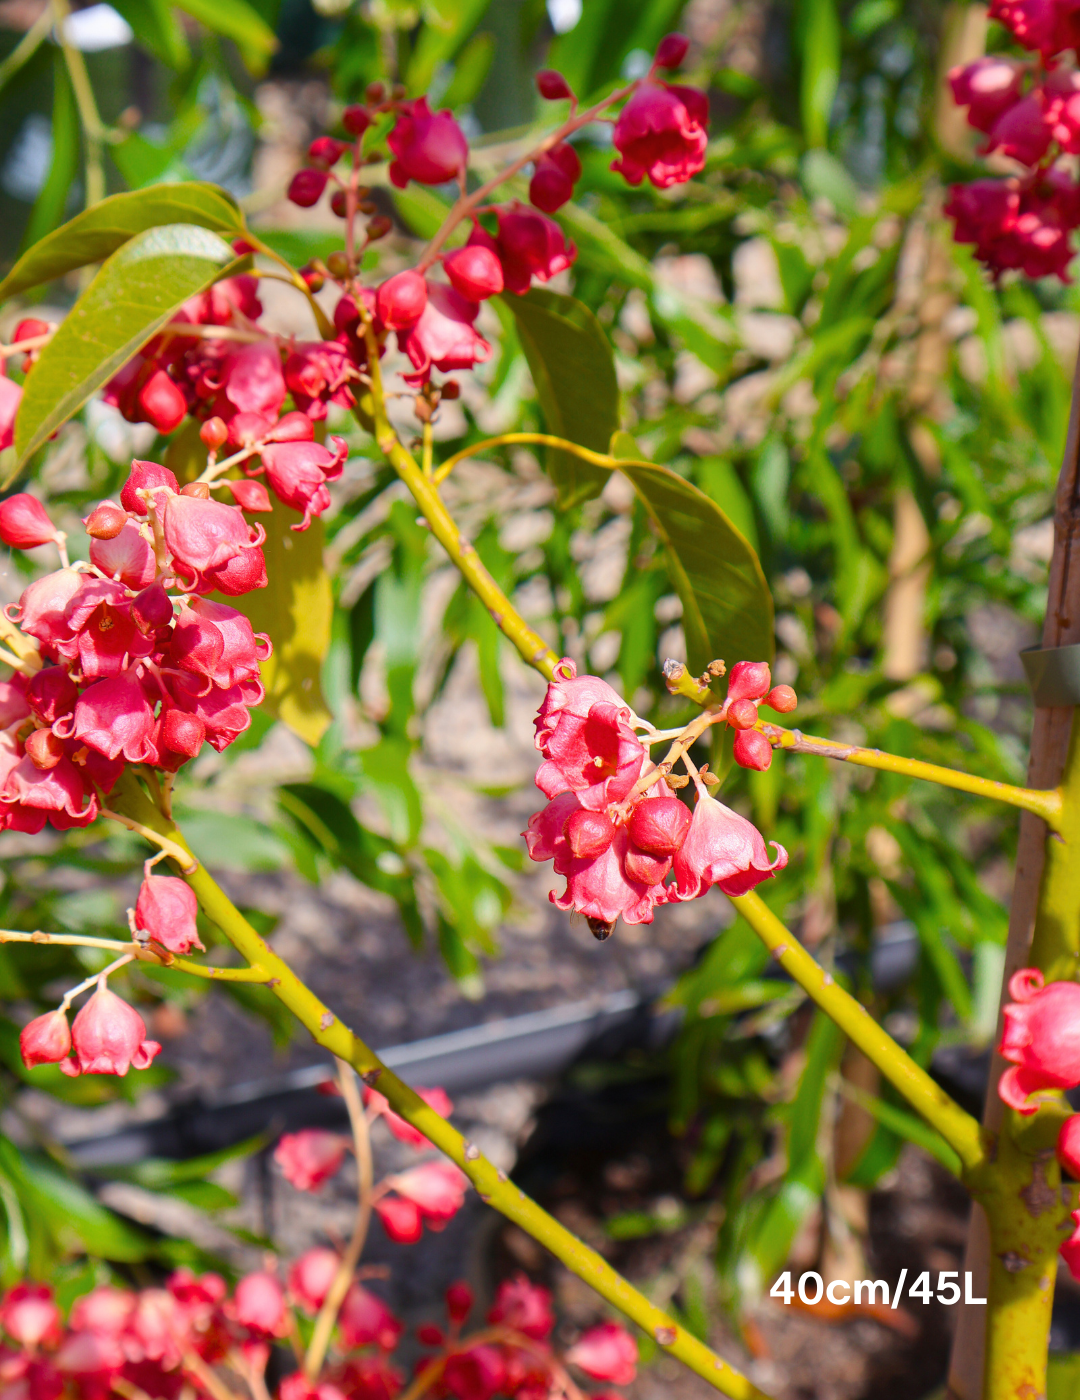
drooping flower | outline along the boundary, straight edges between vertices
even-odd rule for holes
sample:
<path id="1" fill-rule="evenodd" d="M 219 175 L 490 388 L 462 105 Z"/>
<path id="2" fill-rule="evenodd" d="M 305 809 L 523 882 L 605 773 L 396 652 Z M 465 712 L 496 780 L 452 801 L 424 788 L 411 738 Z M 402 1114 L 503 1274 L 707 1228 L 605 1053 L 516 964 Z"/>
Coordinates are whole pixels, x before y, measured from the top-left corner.
<path id="1" fill-rule="evenodd" d="M 231 358 L 225 388 L 226 398 L 241 412 L 258 413 L 275 420 L 285 399 L 287 390 L 279 350 L 274 342 L 267 340 L 245 345 Z"/>
<path id="2" fill-rule="evenodd" d="M 273 1275 L 260 1270 L 242 1277 L 235 1288 L 229 1311 L 231 1316 L 238 1324 L 264 1336 L 284 1336 L 289 1329 L 288 1311 L 283 1284 Z"/>
<path id="3" fill-rule="evenodd" d="M 66 1014 L 58 1009 L 35 1018 L 26 1025 L 20 1034 L 20 1053 L 26 1068 L 31 1069 L 41 1064 L 61 1063 L 71 1052 L 71 1033 Z"/>
<path id="4" fill-rule="evenodd" d="M 399 188 L 405 188 L 410 179 L 423 184 L 442 184 L 458 176 L 465 169 L 468 153 L 466 138 L 459 125 L 448 110 L 432 114 L 426 97 L 399 104 L 397 121 L 387 140 L 394 157 L 389 172 L 392 183 Z"/>
<path id="5" fill-rule="evenodd" d="M 427 302 L 419 319 L 405 331 L 398 331 L 398 344 L 413 365 L 414 373 L 407 377 L 410 383 L 423 383 L 429 376 L 432 368 L 445 372 L 471 368 L 490 359 L 492 347 L 473 327 L 480 308 L 476 303 L 468 300 L 452 287 L 427 280 Z"/>
<path id="6" fill-rule="evenodd" d="M 696 898 L 715 884 L 727 895 L 739 895 L 747 893 L 763 880 L 772 877 L 787 864 L 787 852 L 777 842 L 770 842 L 777 854 L 770 863 L 763 837 L 752 824 L 710 796 L 701 780 L 695 779 L 697 798 L 688 832 L 674 859 L 673 868 L 676 880 L 676 896 L 680 901 Z"/>
<path id="7" fill-rule="evenodd" d="M 1038 50 L 1046 60 L 1063 50 L 1080 46 L 1080 14 L 1071 0 L 992 0 L 989 11 L 989 18 L 998 20 L 1008 28 L 1019 43 L 1030 50 Z"/>
<path id="8" fill-rule="evenodd" d="M 33 1349 L 48 1339 L 57 1340 L 60 1332 L 61 1315 L 53 1297 L 52 1290 L 44 1285 L 24 1282 L 16 1285 L 6 1294 L 0 1307 L 0 1325 L 21 1347 Z"/>
<path id="9" fill-rule="evenodd" d="M 282 502 L 303 514 L 303 521 L 291 528 L 300 531 L 308 528 L 312 516 L 321 514 L 330 506 L 330 495 L 325 483 L 340 476 L 348 451 L 344 438 L 330 437 L 330 447 L 311 441 L 298 440 L 266 444 L 261 450 L 261 458 L 271 487 Z"/>
<path id="10" fill-rule="evenodd" d="M 427 1138 L 391 1108 L 386 1097 L 373 1088 L 365 1088 L 364 1102 L 371 1113 L 382 1117 L 392 1135 L 400 1141 L 416 1148 L 429 1146 Z M 453 1108 L 452 1101 L 442 1088 L 437 1086 L 432 1088 L 417 1087 L 415 1091 L 429 1107 L 444 1118 L 449 1118 Z"/>
<path id="11" fill-rule="evenodd" d="M 347 1292 L 340 1311 L 338 1321 L 343 1343 L 348 1350 L 374 1344 L 387 1353 L 394 1350 L 404 1330 L 403 1325 L 378 1296 L 354 1282 Z"/>
<path id="12" fill-rule="evenodd" d="M 471 243 L 445 256 L 443 266 L 450 283 L 458 293 L 468 301 L 480 302 L 502 291 L 504 284 L 503 269 L 497 253 L 492 247 Z"/>
<path id="13" fill-rule="evenodd" d="M 577 1366 L 594 1379 L 621 1385 L 631 1384 L 636 1376 L 638 1349 L 635 1340 L 625 1328 L 614 1322 L 605 1322 L 586 1331 L 566 1354 L 566 1360 Z"/>
<path id="14" fill-rule="evenodd" d="M 530 203 L 547 213 L 554 213 L 572 197 L 575 184 L 582 174 L 581 162 L 573 146 L 566 142 L 559 142 L 538 158 L 529 186 Z"/>
<path id="15" fill-rule="evenodd" d="M 550 798 L 568 790 L 575 792 L 583 807 L 599 811 L 626 798 L 637 781 L 646 756 L 644 747 L 629 723 L 632 714 L 621 697 L 597 677 L 576 678 L 576 667 L 565 658 L 560 664 L 537 716 L 535 744 L 546 760 L 536 774 L 536 785 Z"/>
<path id="16" fill-rule="evenodd" d="M 494 1303 L 487 1315 L 488 1322 L 494 1325 L 502 1324 L 535 1340 L 542 1341 L 549 1336 L 555 1325 L 551 1294 L 547 1289 L 531 1283 L 524 1273 L 519 1273 L 511 1279 L 503 1281 L 498 1287 Z"/>
<path id="17" fill-rule="evenodd" d="M 397 1194 L 415 1204 L 429 1228 L 439 1230 L 454 1216 L 464 1203 L 465 1192 L 469 1184 L 468 1177 L 456 1166 L 444 1158 L 424 1163 L 386 1179 Z"/>
<path id="18" fill-rule="evenodd" d="M 71 1073 L 98 1073 L 125 1076 L 129 1068 L 142 1069 L 147 1067 L 161 1048 L 159 1043 L 147 1039 L 145 1023 L 136 1010 L 100 982 L 97 988 L 75 1018 L 71 1031 L 75 1062 L 65 1061 L 63 1067 L 66 1073 L 72 1064 Z"/>
<path id="19" fill-rule="evenodd" d="M 209 499 L 180 495 L 168 496 L 163 513 L 163 529 L 165 542 L 177 565 L 200 574 L 207 570 L 218 569 L 242 552 L 261 544 L 266 535 L 261 526 L 253 527 L 245 520 L 241 508 Z"/>
<path id="20" fill-rule="evenodd" d="M 169 952 L 184 955 L 194 948 L 205 951 L 198 934 L 196 922 L 198 903 L 194 892 L 185 881 L 177 877 L 149 874 L 144 880 L 140 888 L 135 908 L 135 924 Z"/>
<path id="21" fill-rule="evenodd" d="M 689 180 L 704 168 L 707 144 L 708 102 L 704 93 L 690 87 L 647 81 L 640 84 L 625 105 L 615 123 L 613 141 L 621 157 L 610 166 L 635 187 L 647 176 L 656 188 L 663 189 Z"/>
<path id="22" fill-rule="evenodd" d="M 341 1264 L 340 1256 L 333 1250 L 325 1247 L 316 1247 L 307 1250 L 294 1261 L 288 1272 L 288 1289 L 293 1299 L 308 1311 L 314 1313 L 321 1307 L 333 1280 Z"/>
<path id="23" fill-rule="evenodd" d="M 275 1150 L 274 1157 L 287 1181 L 300 1191 L 316 1191 L 342 1166 L 349 1141 L 339 1134 L 320 1129 L 306 1129 L 296 1133 L 283 1135 Z"/>
<path id="24" fill-rule="evenodd" d="M 552 220 L 516 200 L 496 210 L 499 227 L 497 243 L 506 288 L 520 296 L 526 292 L 534 279 L 544 283 L 572 265 L 576 257 L 576 247 L 572 242 L 567 244 L 562 229 Z"/>
<path id="25" fill-rule="evenodd" d="M 1000 116 L 1019 99 L 1024 75 L 1023 66 L 1015 60 L 999 55 L 988 55 L 962 67 L 955 67 L 948 72 L 948 80 L 955 103 L 968 108 L 967 117 L 968 123 L 977 130 L 988 133 Z"/>
<path id="26" fill-rule="evenodd" d="M 1080 1084 L 1080 984 L 1061 981 L 1044 986 L 1043 975 L 1038 969 L 1025 968 L 1014 974 L 1009 983 L 1010 1002 L 1004 1008 L 1004 1029 L 999 1051 L 1012 1064 L 1000 1077 L 998 1092 L 1004 1102 L 1025 1116 L 1035 1113 L 1038 1105 L 1028 1105 L 1028 1096 L 1045 1088 L 1066 1089 Z"/>
<path id="27" fill-rule="evenodd" d="M 21 549 L 31 548 L 55 541 L 59 533 L 40 502 L 28 493 L 20 492 L 4 499 L 0 504 L 0 540 L 11 547 Z"/>
<path id="28" fill-rule="evenodd" d="M 419 319 L 427 303 L 427 285 L 423 275 L 409 268 L 389 278 L 376 289 L 376 306 L 379 319 L 387 329 L 396 331 L 405 329 Z"/>

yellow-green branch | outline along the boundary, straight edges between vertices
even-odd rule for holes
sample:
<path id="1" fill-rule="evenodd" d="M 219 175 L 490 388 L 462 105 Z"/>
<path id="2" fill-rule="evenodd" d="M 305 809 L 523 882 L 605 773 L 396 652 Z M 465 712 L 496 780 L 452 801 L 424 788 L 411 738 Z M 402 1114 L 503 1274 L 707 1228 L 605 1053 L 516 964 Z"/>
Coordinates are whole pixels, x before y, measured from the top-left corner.
<path id="1" fill-rule="evenodd" d="M 138 961 L 172 969 L 214 981 L 258 983 L 267 981 L 269 975 L 259 965 L 230 968 L 198 963 L 174 955 L 156 945 L 101 938 L 89 935 L 0 930 L 0 944 L 18 942 L 42 945 L 80 946 L 129 954 Z"/>
<path id="2" fill-rule="evenodd" d="M 753 892 L 731 900 L 781 966 L 957 1153 L 966 1175 L 976 1171 L 987 1160 L 979 1122 L 967 1113 L 899 1046 L 858 1001 L 834 981 L 834 977 L 814 960 L 758 895 Z"/>
<path id="3" fill-rule="evenodd" d="M 554 435 L 528 432 L 515 432 L 503 434 L 477 442 L 453 455 L 437 467 L 432 478 L 435 485 L 440 484 L 459 462 L 494 447 L 509 445 L 535 445 L 548 446 L 566 451 L 592 464 L 616 470 L 619 465 L 619 459 L 586 448 L 569 440 Z"/>
<path id="4" fill-rule="evenodd" d="M 277 956 L 200 864 L 183 872 L 207 916 L 214 921 L 242 956 L 268 974 L 267 984 L 279 1000 L 293 1012 L 321 1047 L 352 1066 L 370 1085 L 376 1083 L 395 1111 L 420 1131 L 464 1171 L 482 1198 L 546 1247 L 571 1270 L 651 1336 L 662 1349 L 677 1358 L 731 1400 L 769 1400 L 761 1390 L 627 1282 L 611 1266 L 529 1198 L 473 1145 L 379 1060 L 376 1054 L 326 1007 L 281 958 Z M 121 798 L 129 816 L 181 848 L 187 848 L 180 830 L 157 811 L 141 788 L 129 785 Z"/>
<path id="5" fill-rule="evenodd" d="M 928 781 L 975 795 L 994 799 L 1026 810 L 1043 819 L 1052 830 L 1060 832 L 1064 805 L 1060 789 L 1039 790 L 1019 787 L 966 773 L 946 767 L 881 751 L 805 735 L 797 730 L 790 730 L 763 720 L 756 727 L 777 748 L 789 752 L 812 754 Z"/>

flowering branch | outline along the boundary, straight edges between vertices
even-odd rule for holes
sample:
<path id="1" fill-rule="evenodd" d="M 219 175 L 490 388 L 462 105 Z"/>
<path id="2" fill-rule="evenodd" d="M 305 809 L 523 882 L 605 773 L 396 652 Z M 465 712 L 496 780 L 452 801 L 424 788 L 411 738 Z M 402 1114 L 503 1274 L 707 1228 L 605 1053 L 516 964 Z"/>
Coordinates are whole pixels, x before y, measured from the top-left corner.
<path id="1" fill-rule="evenodd" d="M 836 983 L 831 973 L 824 970 L 799 943 L 756 892 L 731 898 L 733 903 L 776 960 L 831 1019 L 958 1154 L 965 1179 L 976 1175 L 988 1160 L 978 1121 L 966 1112 L 880 1027 L 863 1005 Z"/>
<path id="2" fill-rule="evenodd" d="M 348 1110 L 353 1137 L 358 1177 L 358 1198 L 356 1218 L 351 1239 L 319 1311 L 304 1361 L 304 1373 L 313 1383 L 320 1373 L 337 1317 L 355 1273 L 367 1237 L 373 1205 L 373 1163 L 368 1122 L 356 1083 L 354 1071 L 350 1065 L 339 1059 L 337 1063 L 339 1085 Z"/>

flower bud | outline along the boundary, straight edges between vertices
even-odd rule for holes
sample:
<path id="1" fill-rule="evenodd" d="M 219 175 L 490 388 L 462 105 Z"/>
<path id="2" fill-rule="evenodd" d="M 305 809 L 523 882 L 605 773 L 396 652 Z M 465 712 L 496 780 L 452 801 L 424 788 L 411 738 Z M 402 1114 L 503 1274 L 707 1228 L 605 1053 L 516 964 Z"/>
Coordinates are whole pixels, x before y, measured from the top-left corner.
<path id="1" fill-rule="evenodd" d="M 184 485 L 179 493 L 183 496 L 204 500 L 209 500 L 211 495 L 209 483 L 196 481 Z"/>
<path id="2" fill-rule="evenodd" d="M 423 1235 L 423 1220 L 418 1206 L 410 1200 L 395 1196 L 385 1196 L 374 1203 L 374 1208 L 389 1239 L 395 1243 L 410 1244 L 418 1242 Z"/>
<path id="3" fill-rule="evenodd" d="M 311 1312 L 316 1312 L 322 1305 L 341 1263 L 340 1257 L 334 1250 L 324 1247 L 314 1247 L 304 1252 L 291 1266 L 288 1273 L 288 1289 L 294 1300 Z"/>
<path id="4" fill-rule="evenodd" d="M 164 712 L 161 718 L 161 739 L 166 748 L 173 753 L 183 755 L 188 758 L 195 758 L 201 750 L 206 734 L 205 724 L 198 716 L 171 707 Z"/>
<path id="5" fill-rule="evenodd" d="M 383 102 L 386 96 L 386 92 L 385 85 L 381 82 L 376 81 L 367 85 L 365 92 L 366 101 L 371 104 L 377 104 Z"/>
<path id="6" fill-rule="evenodd" d="M 40 502 L 28 493 L 22 492 L 9 497 L 0 504 L 0 539 L 10 547 L 22 549 L 31 548 L 57 540 L 58 532 Z"/>
<path id="7" fill-rule="evenodd" d="M 150 875 L 144 879 L 139 892 L 135 909 L 135 924 L 169 952 L 182 955 L 194 948 L 205 950 L 198 934 L 196 921 L 198 904 L 195 894 L 184 880 L 177 877 Z"/>
<path id="8" fill-rule="evenodd" d="M 762 771 L 768 769 L 772 761 L 772 746 L 764 735 L 754 730 L 743 730 L 736 734 L 733 746 L 733 755 L 737 763 L 744 767 Z"/>
<path id="9" fill-rule="evenodd" d="M 733 666 L 729 678 L 727 696 L 729 702 L 746 698 L 753 700 L 762 699 L 769 691 L 771 679 L 770 668 L 767 663 L 740 661 Z"/>
<path id="10" fill-rule="evenodd" d="M 536 74 L 536 86 L 542 98 L 546 100 L 552 100 L 569 99 L 573 97 L 572 91 L 563 75 L 555 70 L 542 70 Z"/>
<path id="11" fill-rule="evenodd" d="M 296 205 L 305 208 L 314 206 L 322 196 L 329 178 L 327 171 L 308 168 L 296 172 L 287 188 L 287 198 Z"/>
<path id="12" fill-rule="evenodd" d="M 753 729 L 757 722 L 758 716 L 757 707 L 751 699 L 738 699 L 728 705 L 726 715 L 727 723 L 737 730 L 748 730 Z"/>
<path id="13" fill-rule="evenodd" d="M 178 386 L 163 369 L 157 369 L 139 390 L 136 401 L 144 421 L 148 422 L 163 434 L 171 433 L 180 424 L 187 412 L 187 402 Z"/>
<path id="14" fill-rule="evenodd" d="M 283 1335 L 288 1329 L 288 1315 L 283 1286 L 273 1275 L 259 1271 L 243 1277 L 236 1286 L 230 1310 L 233 1319 L 241 1326 L 264 1335 Z"/>
<path id="15" fill-rule="evenodd" d="M 312 141 L 308 151 L 308 160 L 315 168 L 329 170 L 338 162 L 349 147 L 347 143 L 323 134 Z"/>
<path id="16" fill-rule="evenodd" d="M 672 855 L 680 848 L 691 822 L 691 809 L 678 799 L 670 797 L 645 798 L 634 809 L 628 825 L 628 832 L 633 843 L 643 851 L 653 856 L 664 857 Z"/>
<path id="17" fill-rule="evenodd" d="M 309 264 L 299 272 L 308 289 L 313 293 L 320 291 L 325 284 L 325 269 Z"/>
<path id="18" fill-rule="evenodd" d="M 427 289 L 424 276 L 412 270 L 405 270 L 388 279 L 376 289 L 376 307 L 379 318 L 389 330 L 400 330 L 414 324 L 421 316 L 427 303 Z"/>
<path id="19" fill-rule="evenodd" d="M 350 270 L 350 264 L 347 255 L 342 251 L 338 250 L 330 254 L 327 259 L 327 267 L 332 276 L 339 279 L 349 276 Z"/>
<path id="20" fill-rule="evenodd" d="M 347 195 L 345 190 L 339 188 L 332 193 L 330 203 L 331 212 L 337 217 L 345 219 L 348 211 Z"/>
<path id="21" fill-rule="evenodd" d="M 355 137 L 360 137 L 372 122 L 372 116 L 365 106 L 358 105 L 351 105 L 345 109 L 342 115 L 342 125 L 349 134 Z"/>
<path id="22" fill-rule="evenodd" d="M 84 521 L 86 532 L 92 538 L 100 540 L 113 540 L 121 533 L 128 519 L 127 513 L 110 501 L 105 501 L 95 508 Z"/>
<path id="23" fill-rule="evenodd" d="M 20 1035 L 20 1050 L 24 1064 L 29 1070 L 41 1064 L 59 1063 L 67 1057 L 71 1050 L 71 1036 L 66 1014 L 56 1010 L 37 1017 L 25 1026 Z"/>
<path id="24" fill-rule="evenodd" d="M 251 513 L 267 513 L 273 509 L 266 487 L 260 481 L 247 479 L 227 482 L 236 502 L 245 510 Z"/>
<path id="25" fill-rule="evenodd" d="M 465 246 L 447 255 L 443 261 L 444 270 L 451 284 L 461 295 L 474 302 L 482 301 L 503 291 L 504 281 L 502 266 L 496 253 L 488 247 L 476 244 Z"/>
<path id="26" fill-rule="evenodd" d="M 681 66 L 686 56 L 689 46 L 689 41 L 687 37 L 678 33 L 671 33 L 662 39 L 657 49 L 654 61 L 657 67 L 667 69 L 676 69 Z"/>
<path id="27" fill-rule="evenodd" d="M 143 516 L 147 516 L 147 505 L 145 499 L 136 493 L 141 490 L 151 490 L 157 487 L 165 487 L 175 493 L 179 493 L 179 483 L 172 471 L 152 461 L 134 459 L 128 479 L 120 493 L 121 504 L 127 512 Z M 164 500 L 165 492 L 155 494 L 156 505 L 160 507 Z"/>
<path id="28" fill-rule="evenodd" d="M 474 1300 L 473 1291 L 466 1282 L 460 1280 L 451 1284 L 446 1291 L 445 1297 L 447 1313 L 451 1321 L 459 1324 L 467 1318 L 472 1308 Z"/>
<path id="29" fill-rule="evenodd" d="M 217 452 L 228 441 L 228 427 L 222 418 L 215 416 L 203 423 L 200 429 L 200 439 L 208 450 Z"/>
<path id="30" fill-rule="evenodd" d="M 575 182 L 579 179 L 582 171 L 580 159 L 572 145 L 565 142 L 559 142 L 536 161 L 535 170 L 529 185 L 529 198 L 532 205 L 548 213 L 554 213 L 572 197 Z"/>
<path id="31" fill-rule="evenodd" d="M 435 1348 L 442 1348 L 445 1344 L 446 1338 L 442 1329 L 435 1325 L 428 1323 L 417 1327 L 417 1339 L 422 1345 Z"/>
<path id="32" fill-rule="evenodd" d="M 440 386 L 440 395 L 441 399 L 449 401 L 457 400 L 460 396 L 460 386 L 458 382 L 454 380 L 447 380 Z"/>
<path id="33" fill-rule="evenodd" d="M 137 624 L 143 632 L 149 632 L 165 627 L 173 620 L 173 604 L 163 585 L 159 582 L 155 582 L 140 592 L 132 602 L 132 611 Z"/>
<path id="34" fill-rule="evenodd" d="M 392 231 L 393 221 L 388 215 L 380 214 L 370 219 L 366 228 L 367 241 L 372 242 L 380 240 Z"/>
<path id="35" fill-rule="evenodd" d="M 572 854 L 578 859 L 586 859 L 598 856 L 610 847 L 615 833 L 615 826 L 605 813 L 580 810 L 571 814 L 566 824 L 566 838 Z"/>
<path id="36" fill-rule="evenodd" d="M 26 751 L 36 768 L 43 771 L 48 771 L 56 767 L 64 756 L 64 744 L 50 729 L 34 729 L 25 740 Z"/>
<path id="37" fill-rule="evenodd" d="M 766 697 L 763 703 L 779 713 L 788 713 L 796 709 L 798 701 L 796 693 L 792 687 L 785 685 L 780 685 L 772 688 Z"/>

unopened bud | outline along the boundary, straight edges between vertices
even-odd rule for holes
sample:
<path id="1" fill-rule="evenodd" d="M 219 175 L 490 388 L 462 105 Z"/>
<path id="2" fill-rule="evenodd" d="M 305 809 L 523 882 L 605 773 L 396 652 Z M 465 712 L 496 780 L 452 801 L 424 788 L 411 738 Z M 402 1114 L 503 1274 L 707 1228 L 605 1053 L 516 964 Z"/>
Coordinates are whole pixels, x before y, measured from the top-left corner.
<path id="1" fill-rule="evenodd" d="M 772 688 L 763 703 L 779 713 L 789 713 L 797 707 L 797 695 L 792 687 L 785 685 L 779 685 Z"/>
<path id="2" fill-rule="evenodd" d="M 449 401 L 457 400 L 460 396 L 460 386 L 458 382 L 454 380 L 448 380 L 441 386 L 440 393 L 442 399 Z"/>
<path id="3" fill-rule="evenodd" d="M 542 70 L 536 76 L 536 84 L 541 97 L 547 100 L 555 100 L 572 98 L 572 91 L 564 76 L 556 70 Z"/>
<path id="4" fill-rule="evenodd" d="M 343 251 L 337 250 L 329 255 L 326 261 L 328 270 L 335 279 L 341 279 L 349 276 L 351 270 L 349 258 Z"/>
<path id="5" fill-rule="evenodd" d="M 400 101 L 405 99 L 407 95 L 407 89 L 403 83 L 394 83 L 391 93 L 393 101 Z"/>
<path id="6" fill-rule="evenodd" d="M 300 271 L 300 275 L 311 293 L 319 292 L 325 284 L 325 274 L 324 270 L 309 265 Z"/>
<path id="7" fill-rule="evenodd" d="M 27 737 L 25 744 L 27 754 L 38 769 L 46 771 L 56 767 L 64 755 L 63 742 L 50 729 L 35 729 Z"/>
<path id="8" fill-rule="evenodd" d="M 40 501 L 27 493 L 18 493 L 0 502 L 0 539 L 9 546 L 21 549 L 32 548 L 56 540 L 58 533 Z"/>
<path id="9" fill-rule="evenodd" d="M 372 218 L 367 225 L 366 235 L 369 242 L 377 241 L 387 235 L 392 230 L 393 222 L 388 216 L 379 214 Z"/>
<path id="10" fill-rule="evenodd" d="M 200 429 L 200 438 L 204 445 L 211 451 L 218 451 L 228 440 L 228 427 L 222 418 L 215 416 L 203 423 Z"/>
<path id="11" fill-rule="evenodd" d="M 205 500 L 209 500 L 211 493 L 209 484 L 201 481 L 196 481 L 187 484 L 182 487 L 180 493 L 182 496 Z"/>
<path id="12" fill-rule="evenodd" d="M 743 730 L 736 735 L 733 746 L 733 754 L 735 761 L 744 767 L 760 771 L 767 770 L 772 761 L 772 746 L 763 734 L 755 730 Z"/>
<path id="13" fill-rule="evenodd" d="M 365 106 L 357 105 L 351 105 L 345 109 L 342 115 L 342 125 L 349 134 L 355 137 L 361 136 L 366 129 L 371 125 L 372 116 Z"/>
<path id="14" fill-rule="evenodd" d="M 757 708 L 753 701 L 748 699 L 739 699 L 729 705 L 726 716 L 728 724 L 740 731 L 753 729 L 758 720 Z"/>
<path id="15" fill-rule="evenodd" d="M 122 531 L 127 521 L 127 513 L 114 503 L 107 500 L 94 509 L 84 522 L 87 534 L 95 539 L 108 540 L 116 538 Z"/>
<path id="16" fill-rule="evenodd" d="M 461 1323 L 466 1319 L 473 1306 L 474 1296 L 472 1291 L 468 1284 L 463 1281 L 459 1281 L 450 1285 L 445 1294 L 447 1312 L 450 1319 L 453 1323 Z"/>
<path id="17" fill-rule="evenodd" d="M 20 1035 L 20 1051 L 26 1067 L 30 1070 L 40 1064 L 61 1063 L 71 1052 L 71 1037 L 66 1015 L 62 1011 L 56 1010 L 37 1017 L 24 1028 Z"/>
<path id="18" fill-rule="evenodd" d="M 689 41 L 686 36 L 678 33 L 672 33 L 662 39 L 657 49 L 655 59 L 655 66 L 666 69 L 676 69 L 684 62 L 689 46 Z"/>
<path id="19" fill-rule="evenodd" d="M 330 202 L 331 211 L 336 216 L 340 218 L 346 218 L 348 210 L 346 191 L 339 188 L 333 192 Z"/>
<path id="20" fill-rule="evenodd" d="M 378 207 L 373 200 L 368 199 L 364 199 L 359 201 L 357 208 L 358 213 L 368 216 L 378 213 Z"/>
<path id="21" fill-rule="evenodd" d="M 386 92 L 385 85 L 381 82 L 372 82 L 367 87 L 365 91 L 365 97 L 367 102 L 373 104 L 378 104 L 385 100 Z"/>

